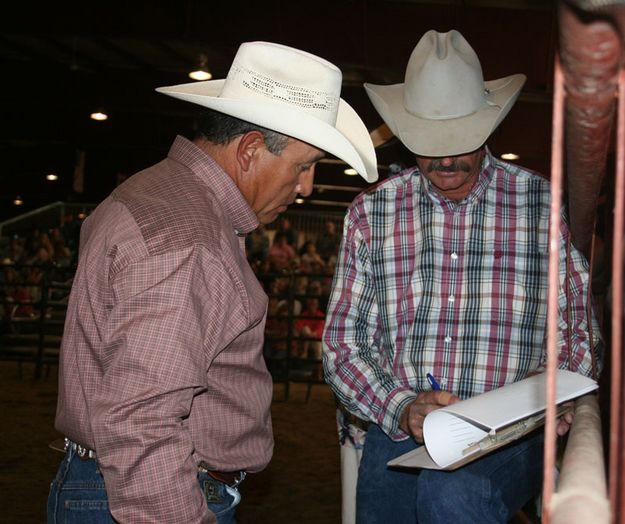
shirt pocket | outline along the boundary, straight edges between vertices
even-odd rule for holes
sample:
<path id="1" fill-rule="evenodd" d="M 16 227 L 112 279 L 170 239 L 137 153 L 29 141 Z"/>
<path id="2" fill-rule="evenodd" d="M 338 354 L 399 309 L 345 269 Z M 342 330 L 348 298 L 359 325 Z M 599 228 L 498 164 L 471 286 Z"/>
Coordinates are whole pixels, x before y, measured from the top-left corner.
<path id="1" fill-rule="evenodd" d="M 535 338 L 534 343 L 542 340 L 546 313 L 547 293 L 548 255 L 531 246 L 513 245 L 506 246 L 502 243 L 495 243 L 494 249 L 482 258 L 482 269 L 481 292 L 478 301 L 480 307 L 500 326 L 508 327 L 507 336 L 511 345 L 529 343 L 529 337 Z M 525 341 L 519 339 L 526 336 Z M 475 271 L 480 270 L 476 266 Z"/>

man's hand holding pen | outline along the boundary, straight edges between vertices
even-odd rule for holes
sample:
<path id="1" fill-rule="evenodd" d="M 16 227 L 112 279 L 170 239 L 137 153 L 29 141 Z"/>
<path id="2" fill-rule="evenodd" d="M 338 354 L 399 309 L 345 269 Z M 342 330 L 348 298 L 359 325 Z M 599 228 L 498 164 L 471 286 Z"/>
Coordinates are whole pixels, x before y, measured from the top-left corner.
<path id="1" fill-rule="evenodd" d="M 442 391 L 439 383 L 431 373 L 427 373 L 426 377 L 433 391 L 420 392 L 415 400 L 411 402 L 401 415 L 400 424 L 400 428 L 405 432 L 409 434 L 419 443 L 423 443 L 423 426 L 425 417 L 432 411 L 441 407 L 449 405 L 460 401 L 460 398 L 449 392 Z"/>
<path id="2" fill-rule="evenodd" d="M 439 383 L 431 373 L 427 373 L 426 377 L 432 389 L 431 391 L 419 392 L 416 399 L 409 404 L 404 410 L 400 418 L 400 428 L 405 432 L 411 435 L 417 442 L 422 444 L 424 442 L 423 427 L 425 417 L 431 412 L 442 407 L 453 404 L 460 401 L 460 398 L 447 391 L 442 391 Z M 562 405 L 563 411 L 562 415 L 558 417 L 556 431 L 559 436 L 564 436 L 569 430 L 574 418 L 574 402 L 569 402 Z M 536 375 L 537 372 L 532 372 L 528 376 Z"/>
<path id="3" fill-rule="evenodd" d="M 405 432 L 409 434 L 419 443 L 423 443 L 423 425 L 426 415 L 434 410 L 460 401 L 460 398 L 447 391 L 435 390 L 419 393 L 416 399 L 408 405 L 402 413 L 400 421 L 400 428 Z"/>

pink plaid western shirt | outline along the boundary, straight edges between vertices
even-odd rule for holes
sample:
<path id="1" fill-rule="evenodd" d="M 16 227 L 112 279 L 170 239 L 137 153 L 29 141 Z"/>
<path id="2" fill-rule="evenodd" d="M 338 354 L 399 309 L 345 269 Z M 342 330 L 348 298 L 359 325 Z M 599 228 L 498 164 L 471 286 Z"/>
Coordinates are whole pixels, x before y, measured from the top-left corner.
<path id="1" fill-rule="evenodd" d="M 111 511 L 118 521 L 172 523 L 215 522 L 196 480 L 200 461 L 210 469 L 225 471 L 259 471 L 270 461 L 273 445 L 269 410 L 273 385 L 261 354 L 267 298 L 245 258 L 244 238 L 259 222 L 229 176 L 208 156 L 185 138 L 177 137 L 166 160 L 130 178 L 97 208 L 82 226 L 79 264 L 71 294 L 61 352 L 59 393 L 56 428 L 72 440 L 95 450 L 105 481 Z"/>

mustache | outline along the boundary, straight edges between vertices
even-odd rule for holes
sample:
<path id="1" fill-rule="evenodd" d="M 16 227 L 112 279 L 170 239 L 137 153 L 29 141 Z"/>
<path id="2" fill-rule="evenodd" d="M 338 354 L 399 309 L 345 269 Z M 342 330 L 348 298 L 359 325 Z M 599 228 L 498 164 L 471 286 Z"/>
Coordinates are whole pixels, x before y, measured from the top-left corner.
<path id="1" fill-rule="evenodd" d="M 427 168 L 427 172 L 429 173 L 433 171 L 446 172 L 456 172 L 463 171 L 468 173 L 470 170 L 469 164 L 464 161 L 460 160 L 454 160 L 451 164 L 447 165 L 443 165 L 439 160 L 433 160 Z"/>

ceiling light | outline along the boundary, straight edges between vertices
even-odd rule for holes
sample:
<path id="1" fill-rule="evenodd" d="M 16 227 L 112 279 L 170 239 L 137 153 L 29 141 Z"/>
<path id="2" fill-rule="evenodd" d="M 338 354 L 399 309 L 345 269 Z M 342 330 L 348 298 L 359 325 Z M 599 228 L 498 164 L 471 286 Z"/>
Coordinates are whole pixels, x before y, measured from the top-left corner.
<path id="1" fill-rule="evenodd" d="M 514 153 L 505 153 L 501 155 L 501 158 L 505 160 L 517 160 L 520 158 L 518 154 Z"/>
<path id="2" fill-rule="evenodd" d="M 344 170 L 344 174 L 351 176 L 358 175 L 358 173 L 355 169 L 351 168 L 347 168 Z"/>
<path id="3" fill-rule="evenodd" d="M 90 114 L 90 118 L 97 121 L 104 121 L 108 119 L 108 117 L 107 113 L 102 110 L 98 110 Z"/>
<path id="4" fill-rule="evenodd" d="M 54 173 L 50 173 L 46 176 L 46 180 L 51 181 L 57 181 L 59 176 Z"/>
<path id="5" fill-rule="evenodd" d="M 299 204 L 303 204 L 304 203 L 304 199 L 302 198 L 296 198 L 295 201 L 295 203 Z"/>
<path id="6" fill-rule="evenodd" d="M 16 196 L 16 197 L 13 202 L 14 205 L 18 206 L 23 205 L 24 201 L 23 200 L 20 196 Z"/>
<path id="7" fill-rule="evenodd" d="M 189 77 L 194 80 L 199 81 L 204 81 L 209 80 L 212 78 L 212 74 L 209 72 L 205 70 L 201 69 L 196 70 L 189 73 Z"/>
<path id="8" fill-rule="evenodd" d="M 195 70 L 189 73 L 189 77 L 194 80 L 200 81 L 204 81 L 212 79 L 212 75 L 209 71 L 207 65 L 207 59 L 206 55 L 202 54 L 201 53 L 199 61 L 199 67 Z"/>

